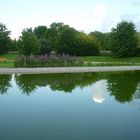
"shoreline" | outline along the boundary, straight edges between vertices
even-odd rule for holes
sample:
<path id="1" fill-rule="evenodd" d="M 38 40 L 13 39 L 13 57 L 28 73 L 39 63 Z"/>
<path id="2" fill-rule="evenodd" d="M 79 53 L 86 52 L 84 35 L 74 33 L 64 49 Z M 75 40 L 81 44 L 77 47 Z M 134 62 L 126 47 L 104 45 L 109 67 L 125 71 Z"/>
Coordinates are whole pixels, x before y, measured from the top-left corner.
<path id="1" fill-rule="evenodd" d="M 39 68 L 0 68 L 0 74 L 43 74 L 60 73 L 80 73 L 97 72 L 114 72 L 121 71 L 119 72 L 124 71 L 140 71 L 140 66 L 112 66 L 108 67 L 104 66 L 106 67 L 55 67 Z"/>

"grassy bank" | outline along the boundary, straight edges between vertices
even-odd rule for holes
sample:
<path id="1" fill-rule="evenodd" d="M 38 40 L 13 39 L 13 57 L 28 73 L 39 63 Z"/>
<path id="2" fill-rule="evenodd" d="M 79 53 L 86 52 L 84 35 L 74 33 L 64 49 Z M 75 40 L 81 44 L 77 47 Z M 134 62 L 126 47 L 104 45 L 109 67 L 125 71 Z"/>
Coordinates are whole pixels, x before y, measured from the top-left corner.
<path id="1" fill-rule="evenodd" d="M 85 57 L 81 57 L 82 61 L 85 62 L 82 66 L 84 67 L 85 66 L 92 66 L 90 67 L 94 66 L 92 67 L 99 66 L 140 66 L 140 57 L 136 57 L 124 58 L 116 58 L 109 56 L 89 56 Z M 17 54 L 7 54 L 5 55 L 0 55 L 0 58 L 7 58 L 7 61 L 5 62 L 0 62 L 0 68 L 10 68 L 14 67 L 14 62 L 17 56 Z"/>
<path id="2" fill-rule="evenodd" d="M 17 56 L 17 54 L 6 54 L 4 55 L 0 55 L 0 58 L 5 58 L 8 60 L 5 62 L 0 62 L 0 68 L 9 68 L 14 67 L 14 62 Z"/>
<path id="3" fill-rule="evenodd" d="M 140 57 L 136 57 L 122 58 L 117 58 L 109 56 L 88 56 L 84 57 L 81 57 L 83 61 L 88 62 L 114 62 L 123 63 L 121 62 L 128 63 L 140 63 Z"/>

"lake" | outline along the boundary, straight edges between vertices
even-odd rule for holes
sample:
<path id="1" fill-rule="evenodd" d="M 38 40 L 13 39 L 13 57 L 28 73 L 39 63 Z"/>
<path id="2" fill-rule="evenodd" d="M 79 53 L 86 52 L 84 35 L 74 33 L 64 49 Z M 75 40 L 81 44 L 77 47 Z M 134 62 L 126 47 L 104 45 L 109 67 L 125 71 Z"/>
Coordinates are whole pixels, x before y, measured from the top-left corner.
<path id="1" fill-rule="evenodd" d="M 0 75 L 0 140 L 125 140 L 140 139 L 140 72 L 114 72 L 110 73 L 90 73 L 68 74 L 56 74 L 34 75 Z"/>

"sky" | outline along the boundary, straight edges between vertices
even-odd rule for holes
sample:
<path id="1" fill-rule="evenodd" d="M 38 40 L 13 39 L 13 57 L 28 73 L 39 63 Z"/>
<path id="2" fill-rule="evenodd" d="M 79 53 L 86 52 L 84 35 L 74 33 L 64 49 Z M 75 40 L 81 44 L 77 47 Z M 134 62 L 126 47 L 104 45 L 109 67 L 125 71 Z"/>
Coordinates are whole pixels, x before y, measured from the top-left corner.
<path id="1" fill-rule="evenodd" d="M 117 23 L 123 20 L 133 21 L 135 24 L 138 31 L 140 31 L 140 11 L 139 13 L 140 5 L 140 0 L 116 0 L 118 1 L 110 0 L 0 0 L 0 23 L 6 24 L 7 28 L 12 31 L 11 32 L 11 37 L 14 38 L 18 38 L 21 34 L 22 30 L 26 28 L 33 27 L 33 28 L 39 25 L 44 25 L 48 27 L 49 27 L 51 23 L 56 22 L 63 22 L 77 29 L 78 30 L 83 31 L 87 33 L 94 31 L 108 32 L 117 25 Z"/>

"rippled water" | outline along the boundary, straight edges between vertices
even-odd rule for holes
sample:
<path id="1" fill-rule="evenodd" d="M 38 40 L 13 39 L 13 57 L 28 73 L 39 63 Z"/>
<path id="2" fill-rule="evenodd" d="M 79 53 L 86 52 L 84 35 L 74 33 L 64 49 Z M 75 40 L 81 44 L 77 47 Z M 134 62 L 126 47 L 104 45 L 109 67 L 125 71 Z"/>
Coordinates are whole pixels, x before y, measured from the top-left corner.
<path id="1" fill-rule="evenodd" d="M 0 75 L 0 140 L 125 140 L 140 139 L 140 72 L 124 72 L 118 73 L 91 73 L 69 74 L 59 74 L 37 75 Z"/>

